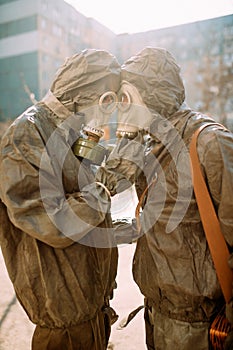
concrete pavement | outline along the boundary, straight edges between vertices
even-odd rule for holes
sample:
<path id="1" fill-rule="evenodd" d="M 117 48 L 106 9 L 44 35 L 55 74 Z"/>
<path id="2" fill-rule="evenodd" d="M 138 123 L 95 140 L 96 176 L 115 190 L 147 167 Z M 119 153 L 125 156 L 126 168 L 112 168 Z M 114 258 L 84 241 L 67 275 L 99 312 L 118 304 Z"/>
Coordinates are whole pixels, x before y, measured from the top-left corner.
<path id="1" fill-rule="evenodd" d="M 34 329 L 34 325 L 30 322 L 26 314 L 16 299 L 14 291 L 10 280 L 7 273 L 2 255 L 0 253 L 0 279 L 1 283 L 0 292 L 0 350 L 30 350 L 30 345 L 32 334 Z"/>

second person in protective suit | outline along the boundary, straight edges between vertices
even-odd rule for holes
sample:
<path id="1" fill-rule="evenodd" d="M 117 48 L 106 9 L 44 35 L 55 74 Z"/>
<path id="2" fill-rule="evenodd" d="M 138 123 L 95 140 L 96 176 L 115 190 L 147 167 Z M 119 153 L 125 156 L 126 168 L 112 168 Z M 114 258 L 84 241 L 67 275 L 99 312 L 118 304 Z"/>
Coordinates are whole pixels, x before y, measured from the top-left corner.
<path id="1" fill-rule="evenodd" d="M 118 133 L 123 136 L 116 149 L 114 156 L 108 160 L 104 169 L 100 168 L 98 174 L 109 189 L 116 179 L 111 175 L 113 171 L 132 183 L 134 179 L 142 210 L 138 218 L 139 236 L 133 262 L 133 277 L 145 298 L 145 313 L 146 341 L 148 349 L 165 350 L 177 349 L 182 350 L 209 350 L 209 330 L 211 322 L 224 303 L 223 296 L 203 228 L 193 190 L 189 153 L 189 144 L 194 131 L 201 125 L 210 124 L 198 137 L 197 148 L 204 176 L 212 198 L 224 237 L 229 247 L 233 248 L 233 203 L 232 199 L 233 181 L 233 135 L 221 125 L 216 125 L 212 118 L 192 110 L 185 105 L 185 91 L 179 67 L 172 55 L 165 49 L 148 47 L 126 61 L 121 68 L 122 87 L 119 100 L 124 104 L 120 110 Z M 231 304 L 227 304 L 228 317 L 233 322 Z"/>

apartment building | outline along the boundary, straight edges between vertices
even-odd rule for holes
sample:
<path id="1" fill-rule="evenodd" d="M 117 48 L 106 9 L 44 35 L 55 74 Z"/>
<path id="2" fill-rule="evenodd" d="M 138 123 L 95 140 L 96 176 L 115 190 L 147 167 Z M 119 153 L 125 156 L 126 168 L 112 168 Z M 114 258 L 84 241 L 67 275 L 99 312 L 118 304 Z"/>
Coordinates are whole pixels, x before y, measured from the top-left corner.
<path id="1" fill-rule="evenodd" d="M 0 0 L 0 120 L 4 120 L 10 118 L 14 118 L 35 101 L 41 99 L 47 91 L 58 67 L 63 63 L 65 58 L 85 48 L 101 48 L 111 50 L 114 43 L 115 34 L 110 30 L 96 21 L 92 18 L 88 18 L 76 11 L 73 7 L 62 0 Z"/>
<path id="2" fill-rule="evenodd" d="M 117 47 L 117 55 L 120 61 L 123 61 L 146 46 L 152 46 L 163 47 L 169 50 L 175 57 L 180 66 L 186 89 L 186 102 L 193 108 L 213 115 L 220 121 L 229 125 L 233 130 L 233 25 L 233 15 L 229 15 L 220 17 L 156 30 L 132 34 L 123 34 L 118 36 Z"/>

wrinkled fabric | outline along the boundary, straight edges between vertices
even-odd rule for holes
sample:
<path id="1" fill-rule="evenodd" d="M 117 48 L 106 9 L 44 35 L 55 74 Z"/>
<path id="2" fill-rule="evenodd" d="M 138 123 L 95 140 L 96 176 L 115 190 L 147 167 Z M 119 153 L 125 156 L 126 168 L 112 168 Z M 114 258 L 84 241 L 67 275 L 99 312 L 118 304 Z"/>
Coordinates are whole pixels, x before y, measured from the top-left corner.
<path id="1" fill-rule="evenodd" d="M 157 48 L 146 48 L 138 54 L 128 59 L 122 66 L 122 79 L 129 82 L 136 87 L 141 95 L 144 102 L 148 108 L 150 108 L 164 116 L 168 116 L 177 111 L 184 101 L 185 97 L 184 86 L 180 74 L 180 68 L 175 61 L 174 57 L 165 49 Z"/>
<path id="2" fill-rule="evenodd" d="M 193 190 L 189 156 L 189 144 L 194 131 L 202 124 L 215 122 L 211 118 L 191 110 L 184 103 L 184 89 L 180 74 L 180 70 L 173 57 L 165 49 L 155 48 L 147 48 L 125 62 L 122 68 L 122 78 L 135 85 L 141 94 L 144 102 L 154 113 L 154 120 L 150 127 L 151 138 L 148 143 L 143 170 L 136 182 L 136 187 L 139 197 L 148 184 L 152 183 L 144 200 L 141 218 L 141 230 L 133 262 L 133 271 L 134 279 L 154 310 L 153 323 L 154 345 L 155 349 L 169 349 L 173 348 L 186 349 L 208 349 L 208 326 L 223 302 L 223 297 L 201 222 Z M 233 187 L 233 134 L 219 126 L 213 125 L 204 129 L 197 140 L 197 148 L 202 168 L 220 223 L 222 231 L 230 248 L 233 244 L 233 203 L 232 199 Z M 156 174 L 157 179 L 154 183 L 153 180 Z"/>
<path id="3" fill-rule="evenodd" d="M 119 139 L 118 143 L 110 154 L 105 164 L 99 168 L 96 174 L 96 181 L 100 181 L 102 183 L 107 187 L 110 192 L 111 196 L 113 196 L 118 193 L 122 192 L 132 186 L 136 179 L 142 171 L 143 167 L 144 158 L 142 142 L 142 135 L 139 133 L 133 140 L 129 140 L 125 138 Z"/>
<path id="4" fill-rule="evenodd" d="M 117 251 L 112 234 L 112 223 L 110 213 L 110 199 L 102 187 L 97 185 L 89 164 L 76 158 L 71 149 L 72 143 L 79 137 L 82 117 L 71 112 L 74 108 L 74 100 L 78 90 L 81 97 L 82 88 L 85 84 L 84 75 L 89 83 L 94 85 L 95 94 L 100 95 L 107 89 L 118 88 L 119 76 L 119 67 L 111 54 L 96 50 L 88 50 L 71 58 L 60 70 L 51 87 L 55 95 L 49 100 L 45 99 L 26 111 L 14 121 L 1 139 L 0 174 L 1 178 L 0 189 L 1 206 L 0 211 L 0 242 L 7 269 L 18 299 L 32 322 L 41 327 L 54 328 L 69 328 L 94 319 L 112 295 L 117 271 Z M 81 67 L 76 61 L 77 56 L 82 61 Z M 106 75 L 110 78 L 104 83 Z"/>
<path id="5" fill-rule="evenodd" d="M 56 350 L 60 349 L 71 350 L 102 350 L 106 349 L 110 333 L 110 324 L 105 315 L 100 311 L 93 320 L 81 323 L 77 326 L 66 328 L 56 328 L 50 329 L 37 326 L 33 335 L 32 344 L 32 350 Z"/>
<path id="6" fill-rule="evenodd" d="M 233 331 L 230 331 L 227 336 L 224 344 L 224 350 L 232 350 L 233 348 Z"/>
<path id="7" fill-rule="evenodd" d="M 60 68 L 59 68 L 53 81 L 50 89 L 55 96 L 60 100 L 61 100 L 64 106 L 73 111 L 74 102 L 78 105 L 76 107 L 84 106 L 88 107 L 97 103 L 101 95 L 108 91 L 118 92 L 120 81 L 119 68 L 119 64 L 114 56 L 103 50 L 87 49 L 68 58 Z"/>
<path id="8" fill-rule="evenodd" d="M 193 349 L 204 350 L 208 350 L 207 342 L 209 329 L 209 322 L 197 322 L 189 323 L 170 318 L 154 310 L 155 309 L 150 310 L 146 309 L 145 312 L 146 336 L 146 342 L 149 350 L 170 350 L 177 349 L 188 350 Z M 154 327 L 155 324 L 160 326 Z"/>

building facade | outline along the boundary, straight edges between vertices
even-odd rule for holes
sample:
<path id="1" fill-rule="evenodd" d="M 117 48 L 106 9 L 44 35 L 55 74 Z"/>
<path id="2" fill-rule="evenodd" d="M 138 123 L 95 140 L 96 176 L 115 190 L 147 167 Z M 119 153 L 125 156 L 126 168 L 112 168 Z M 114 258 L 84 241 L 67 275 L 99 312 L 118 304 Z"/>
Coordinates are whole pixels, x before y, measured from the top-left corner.
<path id="1" fill-rule="evenodd" d="M 92 18 L 88 18 L 76 11 L 73 7 L 62 0 L 0 0 L 0 120 L 5 120 L 9 118 L 14 118 L 35 101 L 41 99 L 47 91 L 58 67 L 63 63 L 65 58 L 86 48 L 92 48 L 96 47 L 111 50 L 115 38 L 115 34 Z"/>
<path id="2" fill-rule="evenodd" d="M 233 115 L 233 15 L 229 15 L 207 20 L 139 33 L 117 35 L 100 23 L 81 14 L 63 0 L 0 0 L 0 120 L 13 119 L 34 102 L 41 99 L 46 93 L 57 69 L 63 62 L 65 58 L 86 48 L 99 48 L 106 49 L 116 55 L 120 63 L 146 46 L 154 46 L 167 48 L 175 57 L 180 65 L 186 89 L 186 101 L 193 108 L 203 112 L 212 114 L 220 121 L 231 127 Z"/>
<path id="3" fill-rule="evenodd" d="M 233 129 L 233 15 L 228 15 L 220 17 L 151 31 L 133 34 L 129 35 L 125 34 L 118 36 L 117 49 L 117 55 L 121 61 L 123 61 L 146 46 L 163 47 L 169 50 L 175 57 L 181 67 L 181 72 L 186 89 L 186 102 L 193 108 L 200 111 L 214 115 L 219 121 L 226 124 Z"/>

